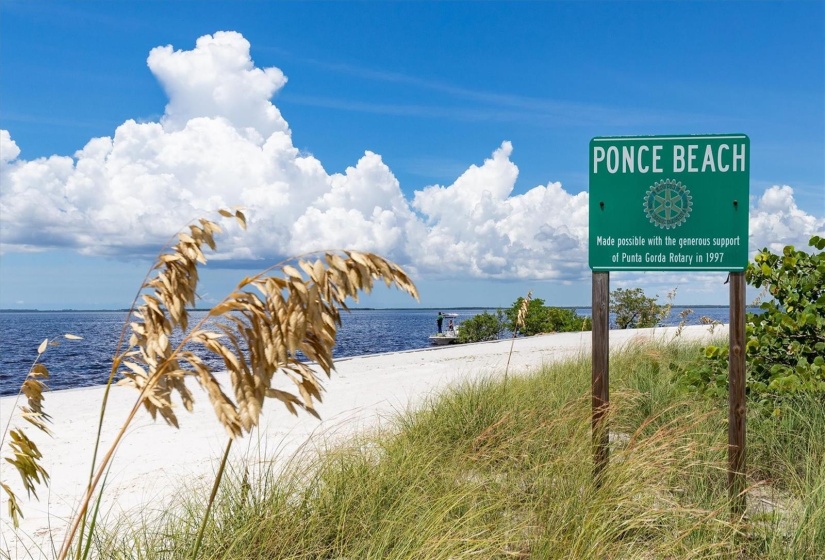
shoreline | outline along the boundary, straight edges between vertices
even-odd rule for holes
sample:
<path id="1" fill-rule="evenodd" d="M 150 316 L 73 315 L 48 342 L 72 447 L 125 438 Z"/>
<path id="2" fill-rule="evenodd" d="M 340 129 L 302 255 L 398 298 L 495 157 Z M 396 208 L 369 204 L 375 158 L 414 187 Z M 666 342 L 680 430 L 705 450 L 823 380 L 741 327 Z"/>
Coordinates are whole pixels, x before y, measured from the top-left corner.
<path id="1" fill-rule="evenodd" d="M 440 347 L 432 347 L 337 359 L 331 379 L 323 377 L 324 401 L 317 406 L 321 421 L 304 412 L 292 417 L 278 401 L 266 401 L 259 428 L 233 445 L 232 461 L 248 460 L 255 462 L 287 461 L 303 447 L 317 445 L 375 427 L 399 411 L 418 406 L 423 400 L 457 383 L 503 374 L 512 346 L 509 373 L 523 375 L 548 363 L 589 353 L 592 335 L 590 330 Z M 186 412 L 175 399 L 180 429 L 175 429 L 141 411 L 127 432 L 112 463 L 101 505 L 103 515 L 116 516 L 142 506 L 158 508 L 174 494 L 192 486 L 210 483 L 228 439 L 202 389 L 190 378 L 195 403 L 193 413 Z M 16 471 L 3 460 L 2 479 L 17 492 L 25 516 L 16 534 L 8 517 L 5 492 L 0 500 L 0 551 L 9 551 L 11 559 L 35 557 L 39 549 L 51 550 L 50 541 L 61 542 L 72 511 L 76 508 L 88 478 L 104 385 L 51 391 L 45 395 L 44 409 L 52 418 L 53 439 L 33 429 L 25 429 L 43 453 L 42 465 L 51 475 L 50 487 L 37 487 L 41 500 L 27 499 Z M 100 449 L 107 449 L 138 394 L 133 388 L 115 386 L 111 389 Z M 651 329 L 610 331 L 611 352 L 631 343 L 652 340 L 672 341 L 677 327 L 659 327 Z M 726 336 L 727 325 L 718 325 L 711 336 L 707 326 L 684 326 L 679 340 L 692 341 Z M 6 427 L 16 396 L 0 397 L 0 430 Z M 216 376 L 226 388 L 227 373 Z M 26 426 L 25 422 L 15 421 L 12 426 Z"/>

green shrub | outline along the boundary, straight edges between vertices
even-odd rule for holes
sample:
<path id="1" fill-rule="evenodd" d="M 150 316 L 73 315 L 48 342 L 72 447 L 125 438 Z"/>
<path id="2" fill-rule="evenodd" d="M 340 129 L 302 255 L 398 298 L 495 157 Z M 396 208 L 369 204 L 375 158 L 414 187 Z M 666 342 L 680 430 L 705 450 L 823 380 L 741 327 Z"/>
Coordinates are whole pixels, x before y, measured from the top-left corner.
<path id="1" fill-rule="evenodd" d="M 704 359 L 700 359 L 693 363 L 689 364 L 680 379 L 680 383 L 710 397 L 721 399 L 728 395 L 728 361 L 729 349 L 727 345 L 711 345 L 703 349 Z"/>
<path id="2" fill-rule="evenodd" d="M 785 246 L 782 255 L 771 254 L 766 248 L 759 252 L 746 270 L 746 278 L 749 284 L 766 290 L 772 299 L 761 304 L 762 314 L 748 314 L 747 327 L 747 354 L 751 370 L 752 386 L 763 391 L 786 393 L 801 391 L 825 392 L 825 280 L 825 239 L 814 235 L 808 244 L 819 250 L 819 254 L 795 250 L 793 246 Z"/>
<path id="3" fill-rule="evenodd" d="M 519 326 L 517 319 L 525 298 L 519 297 L 510 308 L 505 311 L 508 322 L 507 327 L 510 331 L 519 333 L 526 336 L 530 336 L 544 332 L 548 332 L 545 328 L 545 311 L 544 300 L 539 298 L 528 300 L 526 311 L 523 316 L 522 324 Z"/>
<path id="4" fill-rule="evenodd" d="M 764 290 L 772 299 L 761 303 L 761 313 L 748 313 L 746 320 L 746 357 L 748 365 L 747 387 L 751 395 L 758 394 L 766 402 L 775 403 L 777 399 L 800 393 L 825 393 L 825 290 L 825 239 L 814 235 L 808 244 L 820 252 L 808 253 L 787 245 L 780 256 L 765 249 L 756 254 L 746 271 L 746 279 L 749 284 Z M 728 347 L 710 346 L 704 349 L 706 361 L 686 374 L 685 382 L 706 392 L 721 395 L 727 391 L 728 362 Z"/>
<path id="5" fill-rule="evenodd" d="M 658 304 L 656 297 L 651 298 L 646 296 L 641 288 L 626 289 L 618 288 L 610 293 L 610 309 L 615 315 L 615 324 L 619 329 L 636 328 L 647 328 L 657 326 L 663 317 L 665 307 Z"/>
<path id="6" fill-rule="evenodd" d="M 551 326 L 551 332 L 573 332 L 592 329 L 592 318 L 579 316 L 573 309 L 554 307 L 548 307 L 546 312 Z"/>
<path id="7" fill-rule="evenodd" d="M 517 328 L 517 320 L 524 298 L 519 297 L 505 313 L 508 321 L 506 325 L 509 330 L 526 336 L 530 336 L 542 333 L 559 332 L 566 332 L 588 330 L 592 329 L 592 323 L 590 318 L 580 316 L 572 309 L 544 306 L 544 299 L 538 298 L 529 300 L 522 325 Z"/>
<path id="8" fill-rule="evenodd" d="M 502 333 L 506 330 L 506 324 L 503 311 L 499 310 L 495 314 L 484 312 L 468 319 L 462 322 L 458 334 L 458 342 L 463 343 L 488 341 L 498 339 Z"/>

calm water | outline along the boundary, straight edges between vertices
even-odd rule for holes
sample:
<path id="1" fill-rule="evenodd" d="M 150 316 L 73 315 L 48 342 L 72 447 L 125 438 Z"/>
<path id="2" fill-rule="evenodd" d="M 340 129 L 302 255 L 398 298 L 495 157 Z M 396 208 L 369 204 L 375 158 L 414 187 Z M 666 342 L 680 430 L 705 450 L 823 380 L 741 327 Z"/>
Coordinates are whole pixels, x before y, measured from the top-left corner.
<path id="1" fill-rule="evenodd" d="M 0 312 L 0 395 L 16 394 L 36 355 L 37 348 L 43 339 L 59 337 L 66 333 L 82 336 L 83 340 L 74 341 L 61 339 L 59 346 L 50 346 L 41 360 L 49 369 L 52 376 L 48 384 L 53 390 L 102 384 L 106 382 L 111 362 L 127 313 L 120 311 L 65 311 L 61 312 Z M 342 315 L 342 322 L 334 354 L 337 358 L 423 348 L 429 346 L 428 336 L 435 331 L 435 310 L 356 310 Z M 700 317 L 706 316 L 723 323 L 728 322 L 728 307 L 723 307 L 694 308 L 694 313 L 688 317 L 687 324 L 698 324 Z M 455 310 L 459 315 L 459 322 L 484 311 L 480 308 Z M 674 307 L 670 317 L 664 324 L 679 324 L 679 314 L 684 308 Z M 590 316 L 590 308 L 578 308 L 577 314 Z M 222 369 L 220 360 L 215 359 L 209 364 L 216 369 Z M 205 312 L 192 312 L 195 321 L 203 317 Z"/>

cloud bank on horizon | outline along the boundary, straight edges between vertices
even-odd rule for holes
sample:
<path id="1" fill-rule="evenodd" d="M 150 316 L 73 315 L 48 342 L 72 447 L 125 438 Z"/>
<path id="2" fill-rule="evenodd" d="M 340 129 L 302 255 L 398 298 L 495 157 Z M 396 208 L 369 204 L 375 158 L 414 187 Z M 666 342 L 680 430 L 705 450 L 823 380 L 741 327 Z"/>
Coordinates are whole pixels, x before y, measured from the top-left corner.
<path id="1" fill-rule="evenodd" d="M 574 281 L 587 276 L 588 193 L 568 193 L 558 181 L 537 186 L 522 194 L 513 195 L 518 172 L 511 143 L 503 141 L 481 165 L 472 165 L 451 185 L 430 185 L 407 198 L 394 174 L 378 154 L 369 151 L 342 173 L 328 173 L 318 159 L 295 148 L 289 126 L 271 99 L 288 81 L 279 68 L 257 68 L 251 58 L 249 42 L 238 32 L 219 32 L 198 38 L 194 50 L 174 50 L 171 45 L 152 49 L 146 62 L 170 99 L 159 122 L 126 121 L 109 137 L 94 138 L 72 156 L 57 155 L 27 161 L 7 130 L 0 130 L 0 203 L 2 251 L 72 250 L 89 255 L 151 257 L 185 223 L 223 207 L 245 207 L 250 229 L 242 234 L 230 227 L 217 258 L 227 265 L 235 261 L 270 260 L 314 250 L 342 247 L 377 252 L 405 266 L 415 276 Z M 825 230 L 825 217 L 808 214 L 797 206 L 791 186 L 776 184 L 751 200 L 750 250 L 767 246 L 775 250 L 786 244 L 805 246 L 810 235 Z"/>

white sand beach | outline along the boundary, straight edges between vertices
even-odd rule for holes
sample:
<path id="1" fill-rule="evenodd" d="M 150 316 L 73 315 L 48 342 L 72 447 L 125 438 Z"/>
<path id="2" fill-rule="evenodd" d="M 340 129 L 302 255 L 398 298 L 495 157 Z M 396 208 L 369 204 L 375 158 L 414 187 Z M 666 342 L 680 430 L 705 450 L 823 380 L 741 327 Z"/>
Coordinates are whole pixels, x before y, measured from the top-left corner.
<path id="1" fill-rule="evenodd" d="M 234 459 L 287 458 L 318 435 L 322 438 L 343 436 L 378 424 L 381 419 L 412 406 L 452 384 L 484 376 L 502 375 L 510 353 L 511 339 L 486 343 L 451 346 L 338 360 L 332 378 L 325 380 L 324 401 L 317 407 L 322 421 L 302 412 L 296 419 L 277 402 L 267 403 L 259 430 L 233 445 Z M 38 489 L 40 500 L 28 499 L 14 468 L 2 460 L 0 478 L 18 492 L 25 517 L 18 532 L 13 529 L 4 493 L 0 513 L 0 559 L 6 551 L 12 558 L 53 558 L 52 546 L 61 543 L 70 517 L 77 507 L 88 477 L 96 433 L 103 387 L 50 392 L 46 395 L 45 410 L 53 417 L 52 438 L 30 428 L 27 432 L 43 453 L 42 463 L 51 476 L 50 486 Z M 112 517 L 147 504 L 159 509 L 186 482 L 188 486 L 211 482 L 227 439 L 204 393 L 198 389 L 195 393 L 195 411 L 189 414 L 179 406 L 180 430 L 166 425 L 162 420 L 154 421 L 143 410 L 129 429 L 112 464 L 102 502 L 102 511 Z M 515 339 L 509 370 L 511 374 L 526 373 L 553 361 L 590 353 L 591 332 L 554 334 Z M 101 439 L 103 450 L 111 442 L 138 394 L 131 388 L 113 387 Z M 676 327 L 609 332 L 613 349 L 644 339 L 672 340 Z M 0 398 L 0 428 L 5 428 L 16 407 L 14 397 Z M 680 339 L 691 340 L 711 337 L 708 326 L 691 326 L 683 329 Z M 727 336 L 727 327 L 716 327 L 713 337 Z M 14 417 L 11 426 L 29 426 Z"/>

